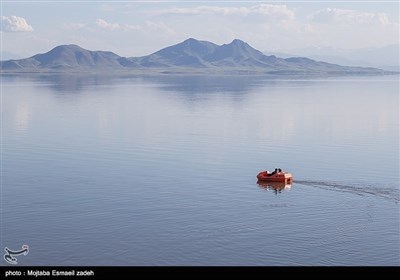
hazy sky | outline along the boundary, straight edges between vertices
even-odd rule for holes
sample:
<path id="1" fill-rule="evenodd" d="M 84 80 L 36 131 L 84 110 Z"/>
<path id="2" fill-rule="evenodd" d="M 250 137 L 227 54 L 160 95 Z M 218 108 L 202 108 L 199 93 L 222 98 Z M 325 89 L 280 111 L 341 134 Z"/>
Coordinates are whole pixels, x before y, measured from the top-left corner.
<path id="1" fill-rule="evenodd" d="M 137 56 L 149 54 L 163 47 L 178 43 L 190 37 L 211 41 L 218 44 L 229 43 L 235 38 L 242 39 L 259 50 L 289 52 L 308 47 L 357 48 L 382 46 L 399 43 L 399 1 L 256 1 L 80 1 L 1 1 L 1 50 L 24 56 L 45 52 L 60 44 L 76 44 L 91 50 L 108 50 L 124 56 Z"/>

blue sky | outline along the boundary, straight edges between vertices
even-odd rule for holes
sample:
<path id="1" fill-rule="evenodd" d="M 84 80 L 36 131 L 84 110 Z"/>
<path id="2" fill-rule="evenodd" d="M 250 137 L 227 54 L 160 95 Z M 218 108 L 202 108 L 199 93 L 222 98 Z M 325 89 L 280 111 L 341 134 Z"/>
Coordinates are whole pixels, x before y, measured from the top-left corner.
<path id="1" fill-rule="evenodd" d="M 393 1 L 224 1 L 220 2 L 212 1 L 22 1 L 1 1 L 1 20 L 2 50 L 16 54 L 23 57 L 45 52 L 60 44 L 76 44 L 91 50 L 108 50 L 124 56 L 137 56 L 149 54 L 163 47 L 180 42 L 190 37 L 202 40 L 208 40 L 219 44 L 228 43 L 235 38 L 242 39 L 259 50 L 266 51 L 294 52 L 306 48 L 324 47 L 350 49 L 376 47 L 399 43 L 399 1 Z"/>

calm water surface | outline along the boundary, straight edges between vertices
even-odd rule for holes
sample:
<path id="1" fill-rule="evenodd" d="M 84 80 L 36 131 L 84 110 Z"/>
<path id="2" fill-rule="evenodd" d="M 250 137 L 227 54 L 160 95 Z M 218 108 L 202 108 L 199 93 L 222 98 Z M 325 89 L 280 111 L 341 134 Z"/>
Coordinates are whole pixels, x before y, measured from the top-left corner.
<path id="1" fill-rule="evenodd" d="M 302 79 L 287 79 L 268 77 L 188 77 L 180 76 L 106 77 L 69 75 L 71 76 L 2 77 L 2 248 L 18 249 L 24 244 L 29 244 L 30 254 L 17 258 L 21 265 L 333 265 L 400 265 L 399 150 L 399 76 Z M 255 176 L 261 170 L 273 170 L 276 166 L 293 173 L 295 182 L 290 186 L 258 186 Z"/>

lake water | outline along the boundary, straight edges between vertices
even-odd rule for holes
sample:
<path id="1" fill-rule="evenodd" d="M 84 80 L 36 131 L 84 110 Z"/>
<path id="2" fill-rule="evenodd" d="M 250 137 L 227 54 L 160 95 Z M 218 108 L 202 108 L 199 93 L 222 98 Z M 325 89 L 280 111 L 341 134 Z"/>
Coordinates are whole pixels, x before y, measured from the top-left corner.
<path id="1" fill-rule="evenodd" d="M 1 247 L 17 250 L 24 244 L 29 245 L 29 255 L 17 257 L 21 265 L 285 265 L 400 265 L 399 146 L 399 76 L 359 77 L 300 78 L 232 76 L 131 76 L 111 77 L 76 75 L 2 76 L 2 200 Z M 277 168 L 293 173 L 294 181 L 291 186 L 263 186 L 257 184 L 256 176 L 258 172 Z"/>

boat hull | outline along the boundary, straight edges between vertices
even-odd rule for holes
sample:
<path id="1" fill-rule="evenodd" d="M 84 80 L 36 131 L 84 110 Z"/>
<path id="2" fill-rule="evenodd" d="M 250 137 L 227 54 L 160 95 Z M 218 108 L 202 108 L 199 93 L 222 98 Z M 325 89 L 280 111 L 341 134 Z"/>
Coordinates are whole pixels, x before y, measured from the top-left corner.
<path id="1" fill-rule="evenodd" d="M 257 176 L 258 181 L 263 182 L 281 182 L 287 184 L 291 184 L 293 179 L 292 174 L 287 172 L 278 172 L 274 174 L 272 174 L 267 171 L 261 171 Z"/>

